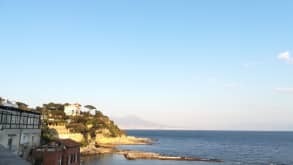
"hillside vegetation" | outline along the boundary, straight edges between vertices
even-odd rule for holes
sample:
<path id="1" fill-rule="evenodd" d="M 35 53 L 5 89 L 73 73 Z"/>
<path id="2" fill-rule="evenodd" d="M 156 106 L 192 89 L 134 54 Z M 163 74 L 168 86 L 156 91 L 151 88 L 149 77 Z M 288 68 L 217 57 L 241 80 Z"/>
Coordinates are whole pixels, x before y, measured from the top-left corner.
<path id="1" fill-rule="evenodd" d="M 45 104 L 41 107 L 37 107 L 37 110 L 41 112 L 43 117 L 42 124 L 43 122 L 42 131 L 42 136 L 44 140 L 49 141 L 57 137 L 58 137 L 58 131 L 50 128 L 47 126 L 56 126 L 60 125 L 64 126 L 72 133 L 80 133 L 83 137 L 82 145 L 86 146 L 91 141 L 95 140 L 97 135 L 101 135 L 101 134 L 105 137 L 120 137 L 124 135 L 124 132 L 118 128 L 116 124 L 100 111 L 97 111 L 95 115 L 91 115 L 88 113 L 82 113 L 76 116 L 66 116 L 64 112 L 64 104 L 48 103 L 50 104 Z"/>

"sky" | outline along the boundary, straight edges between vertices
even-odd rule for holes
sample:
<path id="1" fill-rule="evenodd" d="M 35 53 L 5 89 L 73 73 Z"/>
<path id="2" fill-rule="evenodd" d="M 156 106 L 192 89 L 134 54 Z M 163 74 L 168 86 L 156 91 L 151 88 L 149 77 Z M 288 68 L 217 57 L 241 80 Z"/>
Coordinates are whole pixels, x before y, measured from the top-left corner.
<path id="1" fill-rule="evenodd" d="M 0 86 L 0 96 L 25 102 L 31 106 L 35 106 L 50 102 L 92 104 L 111 117 L 135 116 L 144 120 L 178 129 L 213 130 L 293 130 L 293 9 L 293 0 L 244 0 L 240 1 L 226 0 L 219 1 L 213 0 L 148 0 L 98 1 L 56 0 L 44 1 L 0 0 Z"/>

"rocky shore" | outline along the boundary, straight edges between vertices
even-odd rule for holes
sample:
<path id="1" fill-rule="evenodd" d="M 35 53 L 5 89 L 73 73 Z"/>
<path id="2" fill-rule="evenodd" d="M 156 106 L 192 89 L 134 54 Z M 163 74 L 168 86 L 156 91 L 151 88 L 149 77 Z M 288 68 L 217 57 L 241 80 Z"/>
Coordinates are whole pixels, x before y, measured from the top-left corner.
<path id="1" fill-rule="evenodd" d="M 116 146 L 121 145 L 149 145 L 153 144 L 151 140 L 146 138 L 141 138 L 131 137 L 123 136 L 125 137 L 113 138 L 104 138 L 100 139 L 94 143 L 92 143 L 86 147 L 82 147 L 81 150 L 81 155 L 84 156 L 88 156 L 100 154 L 120 154 L 124 156 L 127 160 L 147 159 L 152 160 L 165 160 L 186 161 L 196 161 L 215 162 L 223 162 L 222 160 L 216 159 L 207 159 L 195 157 L 174 156 L 162 155 L 157 153 L 149 152 L 138 151 L 126 150 L 120 150 L 116 148 Z"/>
<path id="2" fill-rule="evenodd" d="M 120 154 L 123 154 L 126 159 L 131 160 L 143 159 L 158 160 L 168 160 L 185 161 L 197 161 L 214 162 L 223 162 L 222 160 L 216 159 L 207 159 L 195 157 L 189 157 L 173 156 L 163 155 L 156 153 L 151 152 L 133 151 L 119 151 Z"/>
<path id="3" fill-rule="evenodd" d="M 97 145 L 104 146 L 109 146 L 126 145 L 149 145 L 153 143 L 154 142 L 150 139 L 146 138 L 140 138 L 132 136 L 128 136 L 114 137 L 109 137 L 99 136 L 101 137 L 96 137 L 96 139 L 95 141 Z"/>
<path id="4" fill-rule="evenodd" d="M 90 155 L 103 154 L 116 153 L 120 153 L 121 151 L 116 148 L 116 146 L 121 145 L 150 145 L 153 143 L 152 140 L 151 140 L 147 138 L 140 138 L 129 136 L 123 136 L 119 137 L 112 137 L 114 138 L 108 137 L 104 137 L 96 138 L 96 141 L 91 143 L 86 147 L 83 147 L 80 149 L 81 155 L 86 156 Z"/>

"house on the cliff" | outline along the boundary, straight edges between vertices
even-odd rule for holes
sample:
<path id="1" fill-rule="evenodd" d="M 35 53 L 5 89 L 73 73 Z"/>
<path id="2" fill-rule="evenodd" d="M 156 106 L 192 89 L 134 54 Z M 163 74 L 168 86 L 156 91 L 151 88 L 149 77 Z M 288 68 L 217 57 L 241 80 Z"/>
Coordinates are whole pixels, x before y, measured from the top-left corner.
<path id="1" fill-rule="evenodd" d="M 70 139 L 61 139 L 56 141 L 55 141 L 37 148 L 32 151 L 32 164 L 35 165 L 80 165 L 80 144 Z"/>
<path id="2" fill-rule="evenodd" d="M 64 106 L 64 113 L 68 116 L 73 116 L 80 115 L 81 109 L 81 105 L 77 103 L 73 104 L 69 104 Z"/>
<path id="3" fill-rule="evenodd" d="M 0 105 L 0 144 L 10 151 L 26 159 L 28 156 L 32 148 L 39 146 L 40 142 L 41 130 L 41 125 L 40 127 L 41 122 L 40 118 L 41 116 L 39 112 L 33 111 L 24 110 L 20 109 L 15 106 L 8 106 Z"/>

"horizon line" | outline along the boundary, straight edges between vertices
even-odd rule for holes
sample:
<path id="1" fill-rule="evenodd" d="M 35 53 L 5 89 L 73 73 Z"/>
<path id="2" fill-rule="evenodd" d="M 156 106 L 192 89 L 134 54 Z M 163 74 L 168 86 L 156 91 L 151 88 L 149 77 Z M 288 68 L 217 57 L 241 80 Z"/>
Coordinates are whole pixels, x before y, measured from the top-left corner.
<path id="1" fill-rule="evenodd" d="M 124 131 L 203 131 L 210 132 L 208 131 L 219 132 L 293 132 L 293 130 L 234 130 L 226 129 L 228 130 L 222 129 L 217 130 L 211 129 L 126 129 L 120 128 Z"/>

